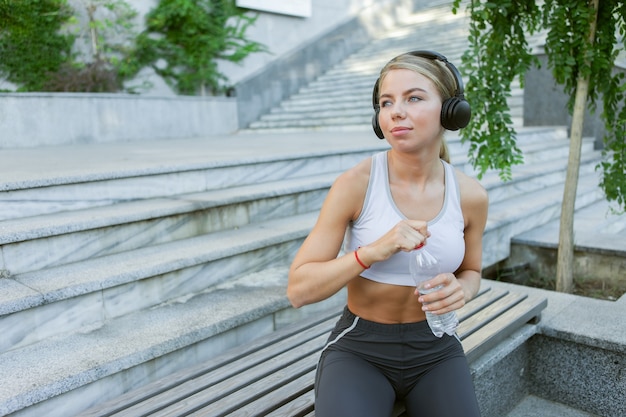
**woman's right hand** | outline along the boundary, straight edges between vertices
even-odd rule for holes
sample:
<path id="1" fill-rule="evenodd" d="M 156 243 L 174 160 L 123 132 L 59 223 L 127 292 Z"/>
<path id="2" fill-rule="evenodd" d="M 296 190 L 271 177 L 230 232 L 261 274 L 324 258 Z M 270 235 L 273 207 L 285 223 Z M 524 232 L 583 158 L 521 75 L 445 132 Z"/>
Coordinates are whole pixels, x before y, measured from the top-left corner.
<path id="1" fill-rule="evenodd" d="M 371 244 L 361 247 L 359 254 L 362 260 L 369 265 L 389 259 L 393 255 L 401 251 L 409 252 L 424 244 L 430 235 L 426 221 L 414 220 L 403 220 L 398 223 L 383 236 Z"/>

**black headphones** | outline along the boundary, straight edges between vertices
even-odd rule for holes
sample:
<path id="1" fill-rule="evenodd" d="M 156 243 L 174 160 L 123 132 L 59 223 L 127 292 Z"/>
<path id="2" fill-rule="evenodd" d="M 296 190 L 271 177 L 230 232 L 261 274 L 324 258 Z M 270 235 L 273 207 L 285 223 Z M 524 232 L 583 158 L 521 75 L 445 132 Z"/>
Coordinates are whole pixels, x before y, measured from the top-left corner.
<path id="1" fill-rule="evenodd" d="M 406 53 L 407 54 L 443 62 L 452 73 L 455 78 L 457 87 L 454 96 L 447 99 L 442 103 L 442 108 L 440 118 L 441 125 L 448 130 L 454 131 L 466 127 L 469 122 L 471 115 L 470 104 L 465 100 L 464 95 L 463 81 L 459 72 L 455 66 L 448 61 L 446 57 L 436 52 L 424 50 L 419 50 Z M 378 118 L 380 110 L 380 106 L 378 102 L 379 86 L 379 78 L 374 85 L 372 100 L 373 106 L 375 112 L 372 119 L 372 124 L 374 131 L 378 138 L 384 139 L 384 135 L 380 127 Z"/>

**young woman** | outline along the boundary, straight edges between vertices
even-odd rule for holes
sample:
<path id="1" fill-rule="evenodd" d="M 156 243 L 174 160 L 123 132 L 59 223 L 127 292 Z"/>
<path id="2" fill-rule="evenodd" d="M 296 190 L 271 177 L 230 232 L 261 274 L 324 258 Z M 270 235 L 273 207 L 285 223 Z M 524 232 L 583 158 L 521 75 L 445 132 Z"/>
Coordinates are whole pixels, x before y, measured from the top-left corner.
<path id="1" fill-rule="evenodd" d="M 482 237 L 487 217 L 488 198 L 485 190 L 477 181 L 451 168 L 443 136 L 446 129 L 455 130 L 466 125 L 469 119 L 469 106 L 463 97 L 462 81 L 456 68 L 441 55 L 427 51 L 415 51 L 395 57 L 382 70 L 374 88 L 374 131 L 389 142 L 391 148 L 363 161 L 339 176 L 329 191 L 316 224 L 296 255 L 290 270 L 287 294 L 294 308 L 321 301 L 347 286 L 347 305 L 321 355 L 316 378 L 316 417 L 366 417 L 389 416 L 397 398 L 404 400 L 409 416 L 466 417 L 479 416 L 479 410 L 463 348 L 457 337 L 444 334 L 441 338 L 434 336 L 425 320 L 425 310 L 440 314 L 459 309 L 478 292 L 481 274 Z M 446 271 L 429 280 L 429 287 L 444 285 L 441 289 L 426 295 L 419 295 L 409 274 L 409 253 L 424 243 Z"/>

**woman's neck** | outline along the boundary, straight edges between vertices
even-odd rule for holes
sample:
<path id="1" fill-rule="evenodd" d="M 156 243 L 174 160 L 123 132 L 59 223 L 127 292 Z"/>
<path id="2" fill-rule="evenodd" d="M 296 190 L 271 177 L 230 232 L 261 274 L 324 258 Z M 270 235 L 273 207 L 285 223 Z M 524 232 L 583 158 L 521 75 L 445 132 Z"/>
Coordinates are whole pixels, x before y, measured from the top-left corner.
<path id="1" fill-rule="evenodd" d="M 398 182 L 410 182 L 414 184 L 420 184 L 425 185 L 433 181 L 439 182 L 443 174 L 443 167 L 437 153 L 435 157 L 432 153 L 412 154 L 401 153 L 390 150 L 387 156 L 388 160 L 389 178 Z"/>

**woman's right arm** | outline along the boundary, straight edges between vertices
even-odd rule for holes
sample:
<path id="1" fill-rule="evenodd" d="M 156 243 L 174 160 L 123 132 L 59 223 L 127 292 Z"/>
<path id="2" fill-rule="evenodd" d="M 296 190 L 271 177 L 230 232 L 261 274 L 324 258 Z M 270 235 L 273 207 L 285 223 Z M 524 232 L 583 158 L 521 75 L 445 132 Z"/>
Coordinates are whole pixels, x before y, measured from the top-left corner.
<path id="1" fill-rule="evenodd" d="M 298 251 L 292 263 L 289 273 L 287 295 L 292 305 L 296 308 L 323 300 L 335 294 L 352 280 L 360 275 L 367 266 L 387 259 L 399 251 L 411 251 L 418 245 L 424 242 L 428 235 L 427 222 L 416 220 L 402 220 L 377 240 L 358 249 L 358 261 L 353 251 L 338 257 L 348 224 L 357 218 L 361 211 L 368 185 L 371 159 L 368 159 L 339 176 L 331 188 L 322 207 L 316 224 Z"/>
<path id="2" fill-rule="evenodd" d="M 335 294 L 351 280 L 358 276 L 364 269 L 356 260 L 353 252 L 338 257 L 347 227 L 352 220 L 356 218 L 361 209 L 367 188 L 370 160 L 367 160 L 340 175 L 332 186 L 321 209 L 317 222 L 297 253 L 292 263 L 289 273 L 287 295 L 292 305 L 296 308 L 323 300 Z"/>

